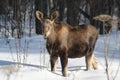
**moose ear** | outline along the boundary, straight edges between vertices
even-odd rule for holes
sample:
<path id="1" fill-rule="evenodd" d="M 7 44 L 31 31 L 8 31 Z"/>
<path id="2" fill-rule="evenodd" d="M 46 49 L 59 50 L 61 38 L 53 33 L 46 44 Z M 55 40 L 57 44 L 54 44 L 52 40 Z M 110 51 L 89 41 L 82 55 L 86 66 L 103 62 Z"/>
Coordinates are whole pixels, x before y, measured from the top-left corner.
<path id="1" fill-rule="evenodd" d="M 51 15 L 51 20 L 53 21 L 57 19 L 59 15 L 58 11 L 54 11 Z"/>
<path id="2" fill-rule="evenodd" d="M 38 20 L 42 21 L 43 17 L 43 13 L 39 11 L 35 11 L 37 12 L 35 14 Z"/>

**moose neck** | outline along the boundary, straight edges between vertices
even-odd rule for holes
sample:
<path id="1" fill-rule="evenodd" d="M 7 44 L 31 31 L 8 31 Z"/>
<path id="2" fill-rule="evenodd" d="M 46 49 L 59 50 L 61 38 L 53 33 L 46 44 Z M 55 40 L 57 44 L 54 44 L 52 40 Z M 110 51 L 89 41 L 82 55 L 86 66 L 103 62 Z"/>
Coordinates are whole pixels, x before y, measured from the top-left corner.
<path id="1" fill-rule="evenodd" d="M 55 29 L 52 29 L 51 33 L 48 37 L 48 39 L 53 45 L 55 43 L 57 36 L 57 31 L 56 33 Z"/>

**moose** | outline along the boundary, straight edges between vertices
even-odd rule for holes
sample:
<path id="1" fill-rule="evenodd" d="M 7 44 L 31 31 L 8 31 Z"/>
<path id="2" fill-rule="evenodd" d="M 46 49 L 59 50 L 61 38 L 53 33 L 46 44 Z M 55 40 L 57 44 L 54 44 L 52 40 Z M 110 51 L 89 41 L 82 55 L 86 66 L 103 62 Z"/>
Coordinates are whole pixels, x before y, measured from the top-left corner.
<path id="1" fill-rule="evenodd" d="M 62 74 L 65 78 L 67 75 L 67 70 L 68 58 L 77 58 L 84 57 L 85 55 L 86 70 L 88 70 L 92 69 L 92 68 L 96 70 L 98 68 L 97 61 L 93 53 L 98 36 L 98 32 L 95 26 L 89 25 L 91 24 L 86 24 L 80 25 L 76 27 L 74 27 L 70 25 L 66 22 L 63 21 L 59 22 L 58 23 L 57 19 L 59 15 L 58 11 L 54 11 L 50 16 L 49 18 L 45 18 L 42 16 L 44 16 L 42 12 L 38 11 L 36 11 L 36 18 L 42 23 L 43 31 L 43 35 L 46 40 L 47 40 L 46 45 L 46 47 L 50 55 L 51 71 L 53 71 L 53 73 L 56 69 L 56 64 L 59 56 L 62 68 Z"/>

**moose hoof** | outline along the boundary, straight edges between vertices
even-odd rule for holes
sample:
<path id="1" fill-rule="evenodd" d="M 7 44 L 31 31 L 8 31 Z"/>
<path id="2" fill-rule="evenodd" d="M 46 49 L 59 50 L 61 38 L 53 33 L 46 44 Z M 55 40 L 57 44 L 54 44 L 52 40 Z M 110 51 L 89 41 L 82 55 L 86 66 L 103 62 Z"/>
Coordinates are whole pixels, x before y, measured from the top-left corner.
<path id="1" fill-rule="evenodd" d="M 94 70 L 98 70 L 98 66 L 96 65 L 94 66 L 93 67 Z"/>
<path id="2" fill-rule="evenodd" d="M 92 69 L 91 68 L 88 68 L 84 71 L 88 71 Z"/>
<path id="3" fill-rule="evenodd" d="M 50 71 L 54 73 L 56 71 L 57 70 L 52 70 Z"/>
<path id="4" fill-rule="evenodd" d="M 95 67 L 94 70 L 98 70 L 98 67 Z"/>
<path id="5" fill-rule="evenodd" d="M 67 77 L 68 76 L 67 73 L 63 73 L 63 77 Z"/>

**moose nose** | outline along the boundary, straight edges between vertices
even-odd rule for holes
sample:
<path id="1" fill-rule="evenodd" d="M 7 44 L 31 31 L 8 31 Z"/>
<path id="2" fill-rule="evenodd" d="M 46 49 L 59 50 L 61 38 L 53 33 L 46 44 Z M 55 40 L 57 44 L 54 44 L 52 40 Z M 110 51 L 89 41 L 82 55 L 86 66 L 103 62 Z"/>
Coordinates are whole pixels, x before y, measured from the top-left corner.
<path id="1" fill-rule="evenodd" d="M 45 33 L 44 35 L 44 39 L 47 39 L 47 37 Z"/>

